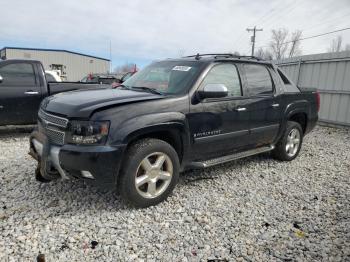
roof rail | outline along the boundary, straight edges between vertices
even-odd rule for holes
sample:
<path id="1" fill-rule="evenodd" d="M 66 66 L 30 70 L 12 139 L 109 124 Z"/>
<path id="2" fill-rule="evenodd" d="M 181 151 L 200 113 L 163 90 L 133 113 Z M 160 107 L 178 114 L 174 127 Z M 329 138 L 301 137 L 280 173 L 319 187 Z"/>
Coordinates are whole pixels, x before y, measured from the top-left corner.
<path id="1" fill-rule="evenodd" d="M 189 58 L 193 57 L 197 60 L 198 60 L 202 57 L 207 56 L 212 56 L 215 58 L 213 59 L 222 58 L 233 58 L 242 59 L 240 58 L 249 59 L 254 59 L 258 61 L 264 60 L 262 58 L 254 56 L 243 56 L 237 55 L 230 53 L 215 53 L 201 54 L 197 53 L 196 55 L 185 56 L 184 58 Z"/>

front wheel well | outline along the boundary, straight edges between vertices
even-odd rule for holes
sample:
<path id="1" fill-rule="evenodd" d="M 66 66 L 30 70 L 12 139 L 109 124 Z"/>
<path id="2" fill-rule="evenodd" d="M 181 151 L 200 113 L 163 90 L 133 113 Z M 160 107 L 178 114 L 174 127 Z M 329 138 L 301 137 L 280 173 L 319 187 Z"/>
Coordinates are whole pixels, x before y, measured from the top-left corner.
<path id="1" fill-rule="evenodd" d="M 166 142 L 172 146 L 175 150 L 176 151 L 179 158 L 179 162 L 181 163 L 182 162 L 183 154 L 183 142 L 181 137 L 178 131 L 176 130 L 163 130 L 159 131 L 156 131 L 148 132 L 144 134 L 133 137 L 129 142 L 128 140 L 128 148 L 133 144 L 138 141 L 142 139 L 151 138 L 162 140 Z"/>
<path id="2" fill-rule="evenodd" d="M 298 123 L 301 125 L 304 135 L 306 130 L 307 124 L 307 117 L 306 113 L 303 113 L 299 112 L 301 113 L 296 113 L 292 115 L 288 118 L 288 121 L 293 121 Z"/>

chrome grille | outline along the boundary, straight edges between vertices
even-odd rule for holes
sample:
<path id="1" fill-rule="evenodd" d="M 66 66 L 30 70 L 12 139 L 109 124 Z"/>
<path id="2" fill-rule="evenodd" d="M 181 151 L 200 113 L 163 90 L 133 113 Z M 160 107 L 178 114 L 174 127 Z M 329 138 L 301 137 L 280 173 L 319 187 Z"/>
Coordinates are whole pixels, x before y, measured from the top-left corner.
<path id="1" fill-rule="evenodd" d="M 51 143 L 59 145 L 63 145 L 64 143 L 65 137 L 65 133 L 61 131 L 54 129 L 53 129 L 46 127 L 45 130 L 46 134 L 48 138 Z"/>
<path id="2" fill-rule="evenodd" d="M 49 124 L 61 127 L 66 128 L 68 123 L 68 119 L 61 117 L 50 114 L 46 112 L 41 109 L 40 108 L 38 115 L 40 119 L 44 120 L 44 121 L 49 123 Z"/>
<path id="3" fill-rule="evenodd" d="M 48 138 L 51 143 L 59 145 L 63 145 L 65 140 L 65 134 L 64 130 L 59 130 L 62 128 L 66 128 L 68 124 L 68 119 L 54 115 L 48 113 L 40 109 L 38 114 L 39 120 L 39 131 L 42 127 L 44 133 L 46 134 Z"/>

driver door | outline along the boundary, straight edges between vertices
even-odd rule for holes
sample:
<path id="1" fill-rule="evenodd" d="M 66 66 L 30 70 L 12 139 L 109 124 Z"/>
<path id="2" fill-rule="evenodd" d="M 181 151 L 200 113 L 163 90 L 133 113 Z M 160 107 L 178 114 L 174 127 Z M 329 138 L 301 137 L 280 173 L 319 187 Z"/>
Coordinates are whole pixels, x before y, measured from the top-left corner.
<path id="1" fill-rule="evenodd" d="M 228 90 L 228 96 L 220 98 L 208 98 L 203 100 L 199 103 L 191 106 L 191 113 L 189 119 L 191 134 L 193 141 L 193 145 L 192 160 L 203 160 L 230 154 L 243 148 L 249 143 L 248 139 L 249 135 L 249 111 L 247 107 L 249 102 L 242 87 L 238 66 L 232 63 L 218 63 L 211 68 L 200 85 L 199 90 L 203 89 L 207 84 L 223 84 Z"/>

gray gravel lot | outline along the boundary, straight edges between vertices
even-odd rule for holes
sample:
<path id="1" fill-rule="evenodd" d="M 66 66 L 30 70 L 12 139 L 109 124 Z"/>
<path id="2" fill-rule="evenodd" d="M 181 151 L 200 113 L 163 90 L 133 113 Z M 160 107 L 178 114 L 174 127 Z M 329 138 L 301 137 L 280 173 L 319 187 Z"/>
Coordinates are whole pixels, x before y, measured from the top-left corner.
<path id="1" fill-rule="evenodd" d="M 165 203 L 146 209 L 134 209 L 123 204 L 115 193 L 103 193 L 81 181 L 73 180 L 66 182 L 59 181 L 48 184 L 39 184 L 34 177 L 35 162 L 28 156 L 28 136 L 24 134 L 0 136 L 0 261 L 34 261 L 40 252 L 44 254 L 47 261 L 117 261 L 123 260 L 136 261 L 201 261 L 215 258 L 228 261 L 350 261 L 350 129 L 340 129 L 317 127 L 305 140 L 300 156 L 292 162 L 276 162 L 266 154 L 236 161 L 202 171 L 193 171 L 183 174 L 172 196 Z"/>

